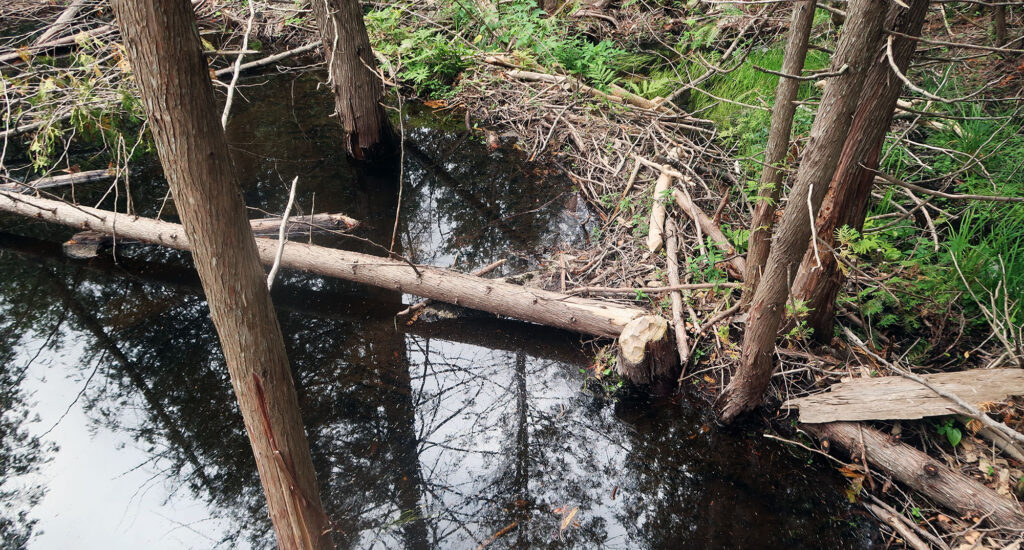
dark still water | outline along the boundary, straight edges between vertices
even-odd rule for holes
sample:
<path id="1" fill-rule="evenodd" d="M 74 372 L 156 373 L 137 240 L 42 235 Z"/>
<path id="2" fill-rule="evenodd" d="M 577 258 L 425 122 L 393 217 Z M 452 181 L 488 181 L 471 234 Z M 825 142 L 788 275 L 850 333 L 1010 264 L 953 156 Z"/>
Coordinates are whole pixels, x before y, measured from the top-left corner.
<path id="1" fill-rule="evenodd" d="M 394 316 L 412 297 L 292 272 L 280 273 L 274 291 L 326 509 L 342 530 L 335 538 L 341 548 L 476 548 L 490 540 L 488 548 L 869 548 L 871 525 L 844 499 L 842 482 L 827 465 L 756 435 L 709 428 L 700 406 L 680 397 L 653 398 L 627 390 L 610 397 L 585 386 L 581 372 L 590 358 L 578 335 L 471 314 L 433 314 L 408 326 Z M 256 469 L 198 281 L 183 253 L 127 244 L 88 262 L 65 259 L 60 246 L 74 231 L 3 216 L 0 232 L 0 548 L 34 548 L 260 548 L 274 545 Z M 511 143 L 494 151 L 426 112 L 409 114 L 404 173 L 360 173 L 345 161 L 329 99 L 309 75 L 250 80 L 228 131 L 249 206 L 274 214 L 283 211 L 289 181 L 298 175 L 300 212 L 343 212 L 366 222 L 355 238 L 315 237 L 316 242 L 379 254 L 392 240 L 397 190 L 403 197 L 395 248 L 415 261 L 470 270 L 506 257 L 505 275 L 527 270 L 565 242 L 584 240 L 588 221 L 566 182 L 525 160 Z M 167 188 L 152 160 L 142 160 L 133 171 L 129 188 L 104 199 L 104 207 L 124 209 L 128 194 L 138 214 L 156 216 Z M 95 203 L 107 190 L 101 186 L 75 189 L 77 200 Z"/>

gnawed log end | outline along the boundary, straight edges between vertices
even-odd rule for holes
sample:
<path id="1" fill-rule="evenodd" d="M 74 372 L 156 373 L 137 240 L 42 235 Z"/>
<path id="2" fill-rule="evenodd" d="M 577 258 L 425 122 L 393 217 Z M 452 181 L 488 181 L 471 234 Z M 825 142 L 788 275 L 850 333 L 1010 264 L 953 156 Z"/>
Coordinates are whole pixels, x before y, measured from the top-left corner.
<path id="1" fill-rule="evenodd" d="M 656 379 L 675 375 L 680 365 L 672 333 L 666 320 L 660 316 L 646 315 L 634 319 L 625 325 L 619 337 L 619 351 L 616 371 L 625 378 L 636 384 L 648 384 Z"/>

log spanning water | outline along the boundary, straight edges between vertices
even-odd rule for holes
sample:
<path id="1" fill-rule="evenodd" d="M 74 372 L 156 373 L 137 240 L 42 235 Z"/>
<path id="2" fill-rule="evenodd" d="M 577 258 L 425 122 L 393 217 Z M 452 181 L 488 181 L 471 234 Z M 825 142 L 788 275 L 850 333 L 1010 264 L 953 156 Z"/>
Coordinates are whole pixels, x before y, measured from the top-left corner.
<path id="1" fill-rule="evenodd" d="M 295 242 L 284 247 L 280 266 L 394 290 L 473 309 L 590 335 L 615 338 L 631 320 L 646 314 L 641 308 L 619 305 L 496 281 L 436 267 L 414 265 L 398 260 Z M 182 225 L 167 222 L 0 191 L 0 210 L 42 220 L 156 244 L 187 251 L 191 249 Z M 256 238 L 260 259 L 265 264 L 273 264 L 277 246 L 276 240 Z"/>

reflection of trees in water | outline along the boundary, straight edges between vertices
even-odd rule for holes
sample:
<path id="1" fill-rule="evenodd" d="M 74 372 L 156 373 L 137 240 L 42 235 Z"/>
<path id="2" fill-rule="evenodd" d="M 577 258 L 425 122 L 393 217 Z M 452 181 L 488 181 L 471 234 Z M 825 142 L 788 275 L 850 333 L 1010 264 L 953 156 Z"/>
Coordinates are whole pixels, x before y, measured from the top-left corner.
<path id="1" fill-rule="evenodd" d="M 48 340 L 47 345 L 57 347 L 62 343 L 58 332 L 64 313 L 59 304 L 49 302 L 41 295 L 34 271 L 18 266 L 0 271 L 5 291 L 24 298 L 20 302 L 0 298 L 0 471 L 3 475 L 0 479 L 0 549 L 24 549 L 32 535 L 36 521 L 32 517 L 32 510 L 45 495 L 45 488 L 33 479 L 56 447 L 29 433 L 28 425 L 33 422 L 27 397 L 21 387 L 31 357 L 19 357 L 16 350 L 33 334 Z M 0 266 L 8 261 L 6 255 L 0 251 Z"/>
<path id="2" fill-rule="evenodd" d="M 482 320 L 401 327 L 391 314 L 401 308 L 399 295 L 311 277 L 282 272 L 274 302 L 286 305 L 279 313 L 325 507 L 343 531 L 335 536 L 339 547 L 471 548 L 515 522 L 495 547 L 623 547 L 712 546 L 754 541 L 755 545 L 834 546 L 841 539 L 822 518 L 839 510 L 832 498 L 823 507 L 812 478 L 802 477 L 803 465 L 757 442 L 699 433 L 700 419 L 671 406 L 656 410 L 628 398 L 615 405 L 579 393 L 579 357 L 550 329 Z M 154 481 L 204 500 L 235 526 L 222 543 L 274 544 L 255 465 L 208 314 L 193 276 L 160 268 L 161 263 L 181 263 L 181 254 L 148 247 L 101 272 L 88 266 L 0 252 L 0 360 L 11 357 L 21 334 L 50 334 L 62 319 L 81 333 L 87 356 L 77 364 L 81 378 L 98 369 L 81 402 L 94 423 L 123 433 L 148 455 Z M 420 260 L 439 250 L 477 266 L 508 254 L 531 254 L 561 209 L 557 198 L 559 190 L 515 158 L 485 152 L 444 131 L 421 129 L 411 136 L 425 154 L 408 156 L 400 242 Z M 354 177 L 321 152 L 330 142 L 314 129 L 316 115 L 296 115 L 296 129 L 258 123 L 269 114 L 249 109 L 232 118 L 254 117 L 245 127 L 273 128 L 235 149 L 241 169 L 260 204 L 278 204 L 276 170 L 301 169 L 305 191 L 318 190 L 318 211 L 341 209 L 367 221 L 367 236 L 379 243 L 390 242 L 395 174 L 376 174 L 351 190 L 336 180 Z M 45 459 L 46 449 L 25 434 L 26 409 L 15 364 L 4 359 L 0 377 L 0 458 L 32 472 Z M 42 488 L 30 487 L 18 509 L 0 508 L 0 530 L 29 509 Z M 561 513 L 578 507 L 573 525 L 560 532 Z"/>
<path id="3" fill-rule="evenodd" d="M 395 303 L 333 318 L 286 310 L 280 313 L 325 505 L 344 531 L 336 537 L 340 547 L 473 547 L 515 521 L 518 526 L 500 538 L 500 547 L 636 547 L 757 545 L 762 546 L 840 546 L 843 539 L 824 518 L 841 512 L 836 489 L 818 497 L 820 479 L 783 454 L 765 448 L 763 442 L 700 432 L 700 420 L 677 405 L 661 407 L 629 398 L 615 405 L 579 393 L 578 364 L 535 357 L 546 354 L 545 343 L 512 339 L 492 342 L 493 349 L 458 342 L 460 331 L 398 330 L 389 314 Z M 80 363 L 81 377 L 101 365 L 84 397 L 88 415 L 99 424 L 124 433 L 152 457 L 148 467 L 159 473 L 157 481 L 211 503 L 217 515 L 235 522 L 225 542 L 251 541 L 261 547 L 273 542 L 253 461 L 203 302 L 195 296 L 138 279 L 117 279 L 88 271 L 36 265 L 22 268 L 38 283 L 5 294 L 5 307 L 29 316 L 4 334 L 51 329 L 60 317 L 84 335 L 91 361 Z M 20 260 L 0 262 L 0 275 L 17 283 Z M 560 533 L 561 510 L 578 508 L 577 523 Z"/>

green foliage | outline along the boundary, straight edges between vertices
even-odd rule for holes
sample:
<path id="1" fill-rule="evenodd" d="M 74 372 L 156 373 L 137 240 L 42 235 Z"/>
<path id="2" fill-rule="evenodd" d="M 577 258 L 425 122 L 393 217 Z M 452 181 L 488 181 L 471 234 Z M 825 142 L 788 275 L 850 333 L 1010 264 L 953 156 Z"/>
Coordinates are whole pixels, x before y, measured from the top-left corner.
<path id="1" fill-rule="evenodd" d="M 934 424 L 937 435 L 946 437 L 951 446 L 955 447 L 962 441 L 962 432 L 956 425 L 955 417 L 946 417 L 941 422 Z"/>
<path id="2" fill-rule="evenodd" d="M 411 29 L 401 23 L 402 10 L 394 7 L 371 12 L 364 17 L 375 49 L 382 55 L 392 60 L 393 65 L 399 68 L 398 76 L 411 84 L 417 94 L 429 98 L 451 96 L 455 91 L 452 86 L 464 69 L 470 65 L 469 59 L 473 52 L 469 47 L 433 28 Z"/>
<path id="3" fill-rule="evenodd" d="M 722 252 L 710 238 L 706 238 L 705 249 L 705 253 L 697 256 L 687 258 L 687 270 L 697 276 L 699 280 L 705 282 L 720 283 L 726 281 L 726 275 L 724 270 L 720 266 L 724 260 L 724 255 Z"/>

